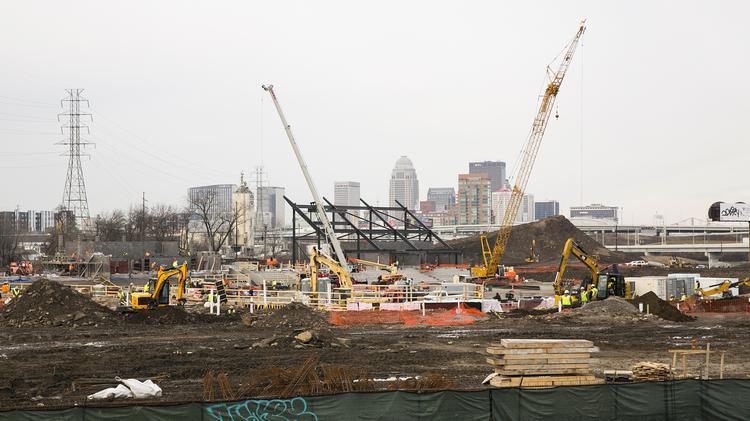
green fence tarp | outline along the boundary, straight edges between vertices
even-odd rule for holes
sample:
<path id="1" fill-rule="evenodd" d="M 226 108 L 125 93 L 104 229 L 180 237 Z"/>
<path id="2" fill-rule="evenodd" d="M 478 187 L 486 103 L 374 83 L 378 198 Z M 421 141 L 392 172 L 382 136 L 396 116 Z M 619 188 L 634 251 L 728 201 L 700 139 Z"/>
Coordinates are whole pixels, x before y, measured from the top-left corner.
<path id="1" fill-rule="evenodd" d="M 0 412 L 0 420 L 52 420 L 75 421 L 110 420 L 176 420 L 265 421 L 370 420 L 486 420 L 498 421 L 519 420 L 572 420 L 576 421 L 603 420 L 649 421 L 654 420 L 750 420 L 750 380 L 715 380 L 709 381 L 685 380 L 685 381 L 563 387 L 544 389 L 491 389 L 479 391 L 446 391 L 427 393 L 415 393 L 402 391 L 346 393 L 337 395 L 263 400 L 251 400 L 173 405 L 102 407 L 80 407 L 61 410 L 23 410 Z"/>

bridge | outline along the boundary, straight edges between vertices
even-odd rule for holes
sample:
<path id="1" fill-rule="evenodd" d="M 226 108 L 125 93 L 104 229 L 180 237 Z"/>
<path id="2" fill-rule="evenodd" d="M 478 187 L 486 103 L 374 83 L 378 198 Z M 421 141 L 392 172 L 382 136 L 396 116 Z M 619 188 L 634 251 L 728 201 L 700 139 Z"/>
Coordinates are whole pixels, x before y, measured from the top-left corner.
<path id="1" fill-rule="evenodd" d="M 640 253 L 647 256 L 652 255 L 670 255 L 686 253 L 701 253 L 708 257 L 709 263 L 709 267 L 713 267 L 718 264 L 720 256 L 724 253 L 750 253 L 750 243 L 746 237 L 745 241 L 737 243 L 710 243 L 688 244 L 652 244 L 630 245 L 606 245 L 609 250 L 615 250 L 630 253 Z"/>
<path id="2" fill-rule="evenodd" d="M 664 226 L 654 225 L 576 225 L 578 229 L 590 235 L 599 234 L 616 233 L 626 235 L 634 235 L 665 236 L 677 236 L 700 235 L 708 236 L 717 235 L 748 235 L 748 226 L 744 225 L 724 223 L 720 224 L 684 225 L 668 225 Z M 490 231 L 499 230 L 499 225 L 485 225 L 448 225 L 432 227 L 432 231 L 444 239 L 453 239 L 471 236 Z"/>

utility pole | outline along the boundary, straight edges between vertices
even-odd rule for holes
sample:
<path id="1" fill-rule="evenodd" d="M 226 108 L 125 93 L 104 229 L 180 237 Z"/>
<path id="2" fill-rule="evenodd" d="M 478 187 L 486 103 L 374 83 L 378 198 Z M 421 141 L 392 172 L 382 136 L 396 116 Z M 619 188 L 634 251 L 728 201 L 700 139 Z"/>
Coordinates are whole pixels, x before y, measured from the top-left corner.
<path id="1" fill-rule="evenodd" d="M 68 146 L 68 150 L 65 154 L 68 158 L 68 166 L 63 195 L 62 205 L 65 210 L 73 213 L 79 232 L 89 234 L 92 230 L 85 185 L 80 156 L 89 156 L 80 149 L 92 143 L 81 138 L 81 128 L 90 133 L 88 126 L 81 124 L 81 118 L 92 118 L 91 113 L 81 113 L 80 106 L 82 101 L 88 106 L 90 102 L 81 96 L 83 89 L 67 89 L 68 96 L 61 100 L 61 105 L 65 112 L 58 114 L 58 121 L 62 122 L 61 116 L 65 118 L 65 124 L 61 126 L 61 131 L 64 135 L 66 128 L 69 134 L 68 138 L 56 144 Z"/>
<path id="2" fill-rule="evenodd" d="M 146 219 L 146 203 L 147 201 L 145 197 L 145 192 L 142 192 L 142 206 L 141 215 L 140 240 L 141 242 L 145 241 Z"/>

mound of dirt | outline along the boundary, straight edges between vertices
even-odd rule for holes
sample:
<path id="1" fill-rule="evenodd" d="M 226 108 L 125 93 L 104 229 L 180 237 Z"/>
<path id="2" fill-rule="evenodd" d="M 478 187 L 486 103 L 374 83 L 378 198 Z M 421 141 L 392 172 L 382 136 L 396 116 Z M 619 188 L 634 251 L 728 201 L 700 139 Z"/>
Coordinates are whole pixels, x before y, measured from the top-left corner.
<path id="1" fill-rule="evenodd" d="M 667 302 L 661 299 L 653 292 L 649 291 L 648 293 L 637 297 L 633 300 L 633 304 L 637 306 L 642 303 L 645 311 L 647 304 L 649 312 L 665 320 L 679 322 L 683 322 L 695 320 L 696 319 L 681 312 L 676 308 Z"/>
<path id="2" fill-rule="evenodd" d="M 273 310 L 260 314 L 249 324 L 253 327 L 277 329 L 288 329 L 303 328 L 308 329 L 325 328 L 331 326 L 323 313 L 300 303 L 294 302 Z"/>
<path id="3" fill-rule="evenodd" d="M 182 306 L 167 306 L 144 310 L 139 310 L 122 314 L 124 319 L 127 323 L 151 325 L 175 325 L 180 324 L 228 322 L 239 321 L 241 316 L 237 314 L 233 315 L 227 314 L 223 314 L 219 316 L 202 313 L 193 313 L 186 311 Z"/>
<path id="4" fill-rule="evenodd" d="M 115 324 L 119 322 L 116 314 L 109 309 L 96 303 L 86 296 L 57 282 L 46 279 L 41 279 L 36 281 L 23 291 L 19 297 L 14 299 L 8 304 L 0 317 L 4 326 L 27 327 L 54 326 L 87 326 L 92 325 Z"/>
<path id="5" fill-rule="evenodd" d="M 530 223 L 514 226 L 511 232 L 503 259 L 503 263 L 513 265 L 524 264 L 524 259 L 529 256 L 532 240 L 536 240 L 536 250 L 542 262 L 549 261 L 557 261 L 568 238 L 573 238 L 587 252 L 597 256 L 601 262 L 617 262 L 626 260 L 624 254 L 611 251 L 576 227 L 564 216 L 558 215 Z M 465 260 L 477 264 L 482 261 L 482 252 L 479 237 L 474 236 L 447 242 L 453 247 L 462 250 L 464 254 Z M 491 245 L 493 244 L 497 235 L 497 231 L 487 233 Z"/>
<path id="6" fill-rule="evenodd" d="M 637 308 L 627 301 L 619 297 L 611 296 L 604 300 L 590 302 L 582 307 L 575 310 L 575 313 L 579 315 L 596 315 L 619 316 L 627 316 L 640 315 L 641 313 Z"/>
<path id="7" fill-rule="evenodd" d="M 601 325 L 612 325 L 625 324 L 657 319 L 655 315 L 642 313 L 634 306 L 629 302 L 616 296 L 612 296 L 604 300 L 590 302 L 582 307 L 576 308 L 569 312 L 557 313 L 548 317 L 552 319 L 561 319 L 568 323 L 596 324 Z"/>

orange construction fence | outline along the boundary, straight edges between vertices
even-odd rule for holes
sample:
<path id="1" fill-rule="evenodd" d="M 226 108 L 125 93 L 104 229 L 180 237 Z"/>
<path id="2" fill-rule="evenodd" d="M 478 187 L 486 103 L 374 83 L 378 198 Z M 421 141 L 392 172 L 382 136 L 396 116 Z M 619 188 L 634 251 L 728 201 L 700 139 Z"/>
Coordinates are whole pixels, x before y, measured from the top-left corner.
<path id="1" fill-rule="evenodd" d="M 330 317 L 331 323 L 338 326 L 368 325 L 377 324 L 402 324 L 407 326 L 422 325 L 447 326 L 456 326 L 472 324 L 478 321 L 486 319 L 487 315 L 479 310 L 460 303 L 455 308 L 431 310 L 426 311 L 424 317 L 421 311 L 382 311 L 378 310 L 360 311 L 345 311 L 331 312 Z"/>

